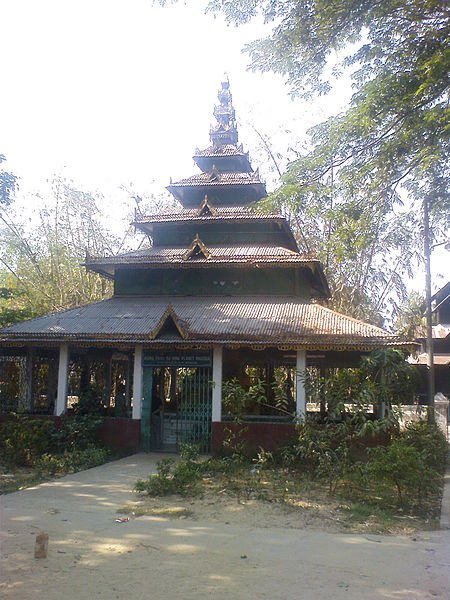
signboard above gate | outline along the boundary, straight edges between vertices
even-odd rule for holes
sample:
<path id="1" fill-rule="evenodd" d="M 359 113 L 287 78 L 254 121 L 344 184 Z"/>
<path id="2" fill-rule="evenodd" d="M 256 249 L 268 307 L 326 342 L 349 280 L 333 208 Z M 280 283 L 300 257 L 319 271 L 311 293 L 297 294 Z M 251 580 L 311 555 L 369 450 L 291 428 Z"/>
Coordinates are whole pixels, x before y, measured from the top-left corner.
<path id="1" fill-rule="evenodd" d="M 205 351 L 181 352 L 153 352 L 145 351 L 143 358 L 143 367 L 177 367 L 181 368 L 186 367 L 212 367 L 212 359 L 211 352 Z"/>

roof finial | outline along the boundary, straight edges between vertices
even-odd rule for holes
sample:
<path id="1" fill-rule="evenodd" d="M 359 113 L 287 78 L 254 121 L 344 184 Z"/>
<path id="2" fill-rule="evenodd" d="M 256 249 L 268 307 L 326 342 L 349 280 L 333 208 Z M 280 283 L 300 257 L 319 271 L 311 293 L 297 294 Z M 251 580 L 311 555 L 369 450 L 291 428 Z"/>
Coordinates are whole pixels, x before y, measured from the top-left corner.
<path id="1" fill-rule="evenodd" d="M 211 128 L 210 139 L 214 146 L 232 145 L 236 145 L 238 141 L 238 136 L 237 127 L 235 119 L 235 111 L 232 102 L 232 95 L 230 91 L 230 86 L 228 76 L 226 73 L 221 84 L 221 88 L 218 93 L 219 104 L 214 107 L 214 115 L 217 121 L 217 125 Z"/>

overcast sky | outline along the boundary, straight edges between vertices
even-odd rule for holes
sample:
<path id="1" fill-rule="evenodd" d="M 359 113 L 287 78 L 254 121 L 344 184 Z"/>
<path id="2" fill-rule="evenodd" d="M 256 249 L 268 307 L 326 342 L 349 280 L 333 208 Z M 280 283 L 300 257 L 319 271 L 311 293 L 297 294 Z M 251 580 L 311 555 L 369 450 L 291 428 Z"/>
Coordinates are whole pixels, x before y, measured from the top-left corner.
<path id="1" fill-rule="evenodd" d="M 351 92 L 348 80 L 340 81 L 331 97 L 310 103 L 291 101 L 282 79 L 272 74 L 252 74 L 245 70 L 249 58 L 240 52 L 245 43 L 265 33 L 262 23 L 238 28 L 226 26 L 221 19 L 204 15 L 202 0 L 162 8 L 146 0 L 0 0 L 1 37 L 0 150 L 9 159 L 5 166 L 21 178 L 21 195 L 26 198 L 34 190 L 45 193 L 45 181 L 55 173 L 62 173 L 83 188 L 102 191 L 119 210 L 122 197 L 119 187 L 132 185 L 139 194 L 162 191 L 170 180 L 188 176 L 195 171 L 191 157 L 196 146 L 206 147 L 217 91 L 224 72 L 228 72 L 240 129 L 240 139 L 257 160 L 271 187 L 271 177 L 251 125 L 270 137 L 276 150 L 284 153 L 291 144 L 300 147 L 306 143 L 306 128 L 345 107 Z"/>

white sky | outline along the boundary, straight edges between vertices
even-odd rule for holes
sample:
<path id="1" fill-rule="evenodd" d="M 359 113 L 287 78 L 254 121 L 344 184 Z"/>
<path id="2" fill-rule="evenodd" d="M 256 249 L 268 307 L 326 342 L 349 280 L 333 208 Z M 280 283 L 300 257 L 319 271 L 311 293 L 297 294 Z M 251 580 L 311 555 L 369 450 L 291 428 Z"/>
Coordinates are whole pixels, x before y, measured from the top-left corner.
<path id="1" fill-rule="evenodd" d="M 308 127 L 344 107 L 350 96 L 349 80 L 342 80 L 331 97 L 308 103 L 290 100 L 282 79 L 272 74 L 253 74 L 246 71 L 247 57 L 241 53 L 242 46 L 264 32 L 264 26 L 227 27 L 221 19 L 203 15 L 203 0 L 161 8 L 146 0 L 0 0 L 1 37 L 0 150 L 7 158 L 6 167 L 20 177 L 21 194 L 29 202 L 37 202 L 30 192 L 39 191 L 45 195 L 45 181 L 55 173 L 62 173 L 82 188 L 101 191 L 108 199 L 111 218 L 119 219 L 124 198 L 119 186 L 133 186 L 138 193 L 163 192 L 170 179 L 188 176 L 195 171 L 191 157 L 196 146 L 206 148 L 216 95 L 223 73 L 228 72 L 240 129 L 240 140 L 254 157 L 254 166 L 264 159 L 249 122 L 271 138 L 276 149 L 284 153 L 290 145 L 300 146 L 306 141 L 305 132 Z M 267 166 L 260 163 L 261 172 L 271 181 Z"/>

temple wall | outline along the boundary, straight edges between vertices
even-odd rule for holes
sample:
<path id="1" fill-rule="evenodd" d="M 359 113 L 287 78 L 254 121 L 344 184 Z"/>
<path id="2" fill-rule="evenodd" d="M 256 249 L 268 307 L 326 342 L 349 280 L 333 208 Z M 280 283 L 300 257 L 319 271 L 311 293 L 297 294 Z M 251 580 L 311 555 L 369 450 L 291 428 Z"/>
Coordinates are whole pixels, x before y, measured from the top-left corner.
<path id="1" fill-rule="evenodd" d="M 167 269 L 123 268 L 117 270 L 115 282 L 115 295 L 123 296 L 130 295 L 155 295 L 164 294 L 176 296 L 181 295 L 246 295 L 267 295 L 269 289 L 271 295 L 290 295 L 310 300 L 310 289 L 305 269 L 283 268 L 270 267 L 257 269 L 244 267 L 240 268 L 221 268 L 209 267 L 202 269 L 191 269 L 175 268 Z"/>
<path id="2" fill-rule="evenodd" d="M 105 417 L 98 434 L 99 439 L 104 445 L 113 450 L 124 451 L 132 453 L 140 451 L 140 421 L 127 418 L 111 417 Z M 57 429 L 59 429 L 61 422 L 61 417 L 50 415 L 38 415 L 29 414 L 25 415 L 27 419 L 42 419 L 54 421 Z M 0 423 L 8 420 L 8 414 L 0 414 Z"/>
<path id="3" fill-rule="evenodd" d="M 138 452 L 140 445 L 140 420 L 136 420 L 125 418 L 110 418 L 106 417 L 99 431 L 99 440 L 108 447 L 114 450 L 120 450 L 132 452 Z"/>
<path id="4" fill-rule="evenodd" d="M 269 451 L 274 451 L 287 444 L 296 437 L 296 428 L 295 424 L 289 423 L 248 423 L 238 424 L 230 422 L 213 422 L 211 434 L 211 450 L 212 454 L 220 454 L 224 452 L 223 442 L 228 436 L 227 430 L 231 430 L 235 434 L 244 428 L 244 432 L 242 438 L 245 442 L 246 448 L 246 452 L 250 455 L 255 454 L 259 448 L 263 448 Z"/>

